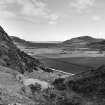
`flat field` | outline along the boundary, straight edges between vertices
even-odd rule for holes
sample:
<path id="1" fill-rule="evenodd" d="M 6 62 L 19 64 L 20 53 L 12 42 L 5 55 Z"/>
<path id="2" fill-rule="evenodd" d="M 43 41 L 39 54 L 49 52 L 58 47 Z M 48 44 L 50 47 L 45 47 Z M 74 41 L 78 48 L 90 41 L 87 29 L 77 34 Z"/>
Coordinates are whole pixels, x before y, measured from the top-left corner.
<path id="1" fill-rule="evenodd" d="M 100 66 L 105 64 L 105 52 L 101 53 L 100 53 L 97 51 L 64 51 L 60 48 L 40 48 L 30 49 L 26 48 L 28 49 L 24 49 L 25 52 L 35 57 L 36 58 L 37 58 L 43 63 L 44 63 L 45 66 L 56 69 L 61 70 L 65 72 L 73 73 L 74 74 L 86 71 L 91 69 L 95 69 L 99 67 Z"/>

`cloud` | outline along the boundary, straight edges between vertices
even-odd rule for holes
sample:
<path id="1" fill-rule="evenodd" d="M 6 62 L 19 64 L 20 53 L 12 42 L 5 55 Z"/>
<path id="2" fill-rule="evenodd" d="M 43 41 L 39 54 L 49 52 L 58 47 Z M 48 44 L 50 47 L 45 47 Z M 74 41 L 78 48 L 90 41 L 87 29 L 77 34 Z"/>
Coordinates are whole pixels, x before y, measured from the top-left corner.
<path id="1" fill-rule="evenodd" d="M 101 16 L 92 16 L 92 20 L 95 21 L 100 21 L 101 20 Z"/>
<path id="2" fill-rule="evenodd" d="M 3 17 L 3 19 L 5 15 L 6 18 L 9 18 L 9 14 L 11 18 L 13 17 L 20 18 L 20 17 L 26 20 L 28 20 L 28 19 L 36 22 L 37 19 L 42 20 L 46 19 L 50 21 L 54 20 L 55 22 L 58 18 L 58 16 L 51 12 L 47 7 L 47 3 L 42 1 L 43 0 L 0 0 L 0 16 L 2 17 L 2 13 L 1 12 L 4 12 L 5 13 Z"/>
<path id="3" fill-rule="evenodd" d="M 0 18 L 3 18 L 1 19 L 6 18 L 11 18 L 16 17 L 14 16 L 16 15 L 11 12 L 5 11 L 1 11 L 0 14 Z"/>
<path id="4" fill-rule="evenodd" d="M 49 21 L 49 24 L 53 25 L 57 24 L 57 21 Z"/>
<path id="5" fill-rule="evenodd" d="M 21 6 L 21 14 L 31 16 L 41 16 L 46 17 L 44 16 L 48 15 L 48 10 L 45 3 L 38 0 L 21 0 L 23 1 L 18 0 L 18 1 Z"/>
<path id="6" fill-rule="evenodd" d="M 54 24 L 52 25 L 57 24 L 57 21 L 59 17 L 58 15 L 52 14 L 51 16 L 50 14 L 50 19 L 49 24 Z"/>
<path id="7" fill-rule="evenodd" d="M 92 7 L 95 1 L 96 0 L 72 0 L 72 2 L 70 2 L 70 6 L 74 7 L 75 8 L 79 11 L 82 11 L 88 9 L 90 7 Z"/>

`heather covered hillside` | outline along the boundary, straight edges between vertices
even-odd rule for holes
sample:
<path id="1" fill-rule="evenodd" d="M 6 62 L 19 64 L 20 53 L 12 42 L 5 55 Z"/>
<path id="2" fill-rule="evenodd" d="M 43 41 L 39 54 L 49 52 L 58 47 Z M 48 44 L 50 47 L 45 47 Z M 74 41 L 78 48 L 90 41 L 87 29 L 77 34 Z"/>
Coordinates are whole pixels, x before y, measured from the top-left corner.
<path id="1" fill-rule="evenodd" d="M 54 70 L 44 66 L 38 59 L 34 58 L 31 56 L 22 51 L 18 48 L 16 46 L 13 42 L 13 41 L 3 29 L 4 28 L 0 27 L 0 104 L 5 105 L 13 105 L 17 104 L 22 105 L 46 105 L 46 104 L 50 105 L 50 100 L 47 102 L 47 97 L 49 99 L 51 98 L 47 95 L 51 93 L 47 93 L 50 92 L 52 90 L 53 86 L 53 85 L 50 84 L 57 78 L 61 77 L 65 77 L 73 74 L 68 73 L 67 75 L 66 73 Z"/>
<path id="2" fill-rule="evenodd" d="M 39 62 L 40 61 L 36 59 L 31 57 L 23 52 L 19 50 L 13 42 L 12 40 L 2 28 L 0 26 L 0 65 L 4 66 L 9 67 L 18 71 L 22 73 L 26 72 L 24 71 L 32 72 L 33 70 L 37 70 L 37 68 L 35 67 L 41 66 L 43 65 Z"/>
<path id="3" fill-rule="evenodd" d="M 56 89 L 60 90 L 61 91 L 65 91 L 66 93 L 66 104 L 63 105 L 104 105 L 105 103 L 105 91 L 104 93 L 105 89 L 105 67 L 104 65 L 95 70 L 91 70 L 77 74 L 73 76 L 69 77 L 68 77 L 65 79 L 56 79 L 54 83 L 53 84 L 55 85 Z"/>
<path id="4" fill-rule="evenodd" d="M 42 56 L 37 55 L 36 57 L 40 59 L 40 60 L 33 58 L 31 54 L 29 55 L 22 51 L 13 43 L 13 39 L 11 39 L 5 31 L 1 28 L 0 29 L 0 79 L 0 104 L 5 105 L 13 105 L 17 104 L 22 105 L 104 105 L 105 103 L 105 93 L 104 95 L 105 87 L 105 63 L 101 62 L 103 66 L 100 65 L 100 67 L 94 68 L 90 68 L 86 70 L 81 67 L 85 67 L 86 66 L 78 64 L 73 58 L 72 57 L 72 61 L 76 62 L 77 64 L 69 63 L 66 62 L 68 61 L 64 61 L 65 64 L 72 64 L 72 68 L 78 71 L 78 66 L 82 68 L 84 70 L 81 72 L 77 73 L 74 75 L 70 73 L 63 72 L 55 69 L 49 68 L 45 66 L 41 63 L 39 62 L 45 62 L 41 61 L 42 58 L 39 58 Z M 57 62 L 60 60 L 56 60 L 56 64 L 60 66 L 60 63 Z M 83 59 L 82 59 L 78 62 L 82 62 Z M 71 71 L 73 71 L 72 69 L 68 67 Z M 85 64 L 87 61 L 83 63 Z"/>
<path id="5" fill-rule="evenodd" d="M 105 0 L 0 0 L 0 105 L 105 105 Z"/>

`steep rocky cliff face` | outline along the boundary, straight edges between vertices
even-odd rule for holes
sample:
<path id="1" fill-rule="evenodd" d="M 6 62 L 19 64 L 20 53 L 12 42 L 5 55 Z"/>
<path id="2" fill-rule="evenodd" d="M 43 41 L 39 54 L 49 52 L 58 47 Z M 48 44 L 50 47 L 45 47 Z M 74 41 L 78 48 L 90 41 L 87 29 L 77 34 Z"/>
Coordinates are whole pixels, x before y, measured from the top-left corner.
<path id="1" fill-rule="evenodd" d="M 4 28 L 0 27 L 0 65 L 12 68 L 13 69 L 17 70 L 22 73 L 26 72 L 24 71 L 32 72 L 34 70 L 38 70 L 37 67 L 41 68 L 39 67 L 43 68 L 42 64 L 39 62 L 39 60 L 33 58 L 21 51 L 14 45 L 12 40 L 8 35 L 3 29 Z"/>

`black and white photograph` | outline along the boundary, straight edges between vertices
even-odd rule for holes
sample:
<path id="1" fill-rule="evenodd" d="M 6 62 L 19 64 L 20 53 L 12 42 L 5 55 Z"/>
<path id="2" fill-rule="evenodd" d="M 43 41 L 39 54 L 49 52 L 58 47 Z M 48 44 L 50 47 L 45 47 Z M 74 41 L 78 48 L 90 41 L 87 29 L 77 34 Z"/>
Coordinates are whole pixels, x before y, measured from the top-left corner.
<path id="1" fill-rule="evenodd" d="M 0 105 L 105 105 L 105 0 L 0 0 Z"/>

